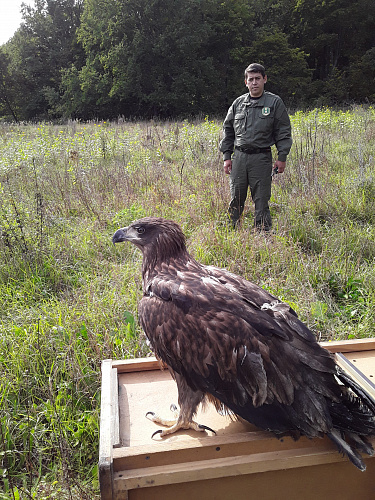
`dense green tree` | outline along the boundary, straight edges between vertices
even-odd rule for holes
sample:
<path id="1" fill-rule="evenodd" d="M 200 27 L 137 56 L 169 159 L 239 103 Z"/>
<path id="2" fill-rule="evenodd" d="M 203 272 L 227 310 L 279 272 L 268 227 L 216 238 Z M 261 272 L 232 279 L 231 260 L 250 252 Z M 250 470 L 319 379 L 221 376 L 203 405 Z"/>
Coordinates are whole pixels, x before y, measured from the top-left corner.
<path id="1" fill-rule="evenodd" d="M 91 113 L 133 116 L 164 116 L 197 114 L 201 112 L 212 113 L 220 107 L 217 101 L 225 100 L 230 72 L 230 53 L 241 40 L 243 27 L 252 14 L 247 1 L 239 0 L 230 4 L 213 0 L 99 0 L 87 0 L 78 37 L 86 52 L 86 64 L 77 72 L 75 68 L 67 72 L 64 81 L 67 91 L 67 103 L 71 102 L 71 88 L 77 88 L 77 77 L 81 91 L 81 102 L 85 102 Z M 230 25 L 236 16 L 239 20 L 235 29 Z"/>
<path id="2" fill-rule="evenodd" d="M 349 99 L 362 100 L 365 96 L 358 85 L 352 86 L 349 76 L 353 63 L 357 68 L 365 54 L 374 46 L 375 1 L 371 0 L 313 0 L 297 0 L 291 22 L 288 28 L 294 46 L 302 47 L 305 52 L 309 54 L 309 65 L 314 71 L 314 79 L 316 83 L 312 89 L 312 94 L 318 97 L 327 96 L 329 102 L 342 102 Z M 365 61 L 363 67 L 367 67 Z"/>
<path id="3" fill-rule="evenodd" d="M 9 58 L 0 48 L 0 116 L 13 118 L 16 122 L 19 121 L 16 100 L 16 92 L 17 88 L 14 81 L 9 73 Z"/>
<path id="4" fill-rule="evenodd" d="M 374 46 L 363 54 L 360 58 L 353 61 L 349 69 L 348 74 L 350 93 L 350 97 L 355 100 L 360 99 L 367 102 L 375 102 L 375 46 Z"/>
<path id="5" fill-rule="evenodd" d="M 21 85 L 23 97 L 22 118 L 27 119 L 38 117 L 47 117 L 54 114 L 59 102 L 59 89 L 61 81 L 61 70 L 69 65 L 79 52 L 75 38 L 75 33 L 79 23 L 83 0 L 35 0 L 35 9 L 23 4 L 23 22 L 21 26 L 4 49 L 10 58 L 9 73 L 13 75 Z"/>

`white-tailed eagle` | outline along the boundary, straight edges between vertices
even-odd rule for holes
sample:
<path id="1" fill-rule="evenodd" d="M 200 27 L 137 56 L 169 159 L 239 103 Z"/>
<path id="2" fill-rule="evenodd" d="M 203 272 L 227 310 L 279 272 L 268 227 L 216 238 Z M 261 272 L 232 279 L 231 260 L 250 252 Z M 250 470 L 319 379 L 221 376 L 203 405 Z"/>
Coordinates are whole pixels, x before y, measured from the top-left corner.
<path id="1" fill-rule="evenodd" d="M 169 220 L 149 217 L 141 219 L 117 231 L 113 237 L 113 243 L 129 241 L 143 252 L 142 274 L 144 295 L 139 304 L 139 317 L 141 325 L 155 353 L 168 367 L 178 386 L 180 411 L 175 424 L 159 433 L 163 436 L 188 427 L 198 430 L 208 429 L 193 421 L 198 405 L 206 400 L 212 401 L 218 410 L 225 410 L 279 436 L 288 434 L 297 439 L 301 434 L 311 438 L 326 434 L 349 459 L 361 470 L 366 469 L 360 453 L 373 454 L 373 449 L 366 437 L 375 436 L 375 402 L 349 377 L 336 364 L 332 355 L 318 344 L 314 335 L 299 319 L 292 309 L 258 286 L 224 269 L 201 265 L 187 253 L 185 237 L 178 224 Z"/>

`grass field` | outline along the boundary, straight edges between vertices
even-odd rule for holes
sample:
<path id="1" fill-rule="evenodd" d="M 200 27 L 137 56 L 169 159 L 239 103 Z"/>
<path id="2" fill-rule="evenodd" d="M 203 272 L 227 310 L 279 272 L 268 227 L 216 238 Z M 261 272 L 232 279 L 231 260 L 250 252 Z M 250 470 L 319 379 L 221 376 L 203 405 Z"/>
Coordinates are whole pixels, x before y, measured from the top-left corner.
<path id="1" fill-rule="evenodd" d="M 112 246 L 111 237 L 115 230 L 142 216 L 154 215 L 170 218 L 181 224 L 188 238 L 189 250 L 199 262 L 225 267 L 257 283 L 290 304 L 321 340 L 375 336 L 375 109 L 358 107 L 345 112 L 327 109 L 295 113 L 292 117 L 294 143 L 285 174 L 275 178 L 271 203 L 275 232 L 267 238 L 253 231 L 253 207 L 249 199 L 240 231 L 232 232 L 225 227 L 229 190 L 218 148 L 221 132 L 221 123 L 207 119 L 198 122 L 90 123 L 0 125 L 0 499 L 98 499 L 97 463 L 99 434 L 100 382 L 100 360 L 107 358 L 125 359 L 149 354 L 137 321 L 137 303 L 141 295 L 141 254 L 131 245 Z"/>

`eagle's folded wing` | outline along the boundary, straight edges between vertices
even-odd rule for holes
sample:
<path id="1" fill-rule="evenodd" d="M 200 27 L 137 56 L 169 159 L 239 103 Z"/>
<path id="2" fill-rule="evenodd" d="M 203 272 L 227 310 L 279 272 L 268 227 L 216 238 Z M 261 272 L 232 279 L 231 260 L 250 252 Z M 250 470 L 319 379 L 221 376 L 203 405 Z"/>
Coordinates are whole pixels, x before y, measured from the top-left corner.
<path id="1" fill-rule="evenodd" d="M 228 406 L 244 406 L 250 403 L 255 407 L 276 402 L 289 406 L 294 402 L 295 391 L 306 383 L 304 365 L 310 366 L 319 373 L 333 373 L 336 367 L 328 352 L 319 347 L 313 335 L 296 317 L 286 304 L 265 302 L 261 307 L 250 302 L 237 291 L 231 282 L 228 287 L 224 279 L 205 275 L 190 277 L 187 273 L 178 280 L 159 275 L 148 284 L 147 293 L 139 305 L 139 314 L 144 331 L 149 338 L 156 354 L 176 372 L 184 376 L 191 387 L 213 394 Z M 313 381 L 322 394 L 334 397 L 330 388 L 326 386 L 323 376 Z M 263 298 L 274 299 L 265 292 Z"/>

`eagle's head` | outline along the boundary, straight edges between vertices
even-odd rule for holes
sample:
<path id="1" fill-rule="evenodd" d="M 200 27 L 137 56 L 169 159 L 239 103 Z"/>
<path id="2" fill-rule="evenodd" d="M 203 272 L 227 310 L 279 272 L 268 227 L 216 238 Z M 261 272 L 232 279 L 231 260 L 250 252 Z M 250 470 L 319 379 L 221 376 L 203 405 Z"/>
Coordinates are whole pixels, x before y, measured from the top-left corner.
<path id="1" fill-rule="evenodd" d="M 186 253 L 186 244 L 185 237 L 179 225 L 173 221 L 161 218 L 151 217 L 146 217 L 133 222 L 128 226 L 117 230 L 112 239 L 113 243 L 117 243 L 127 241 L 131 242 L 141 250 L 145 259 L 149 260 L 149 264 L 153 263 L 166 261 Z"/>

